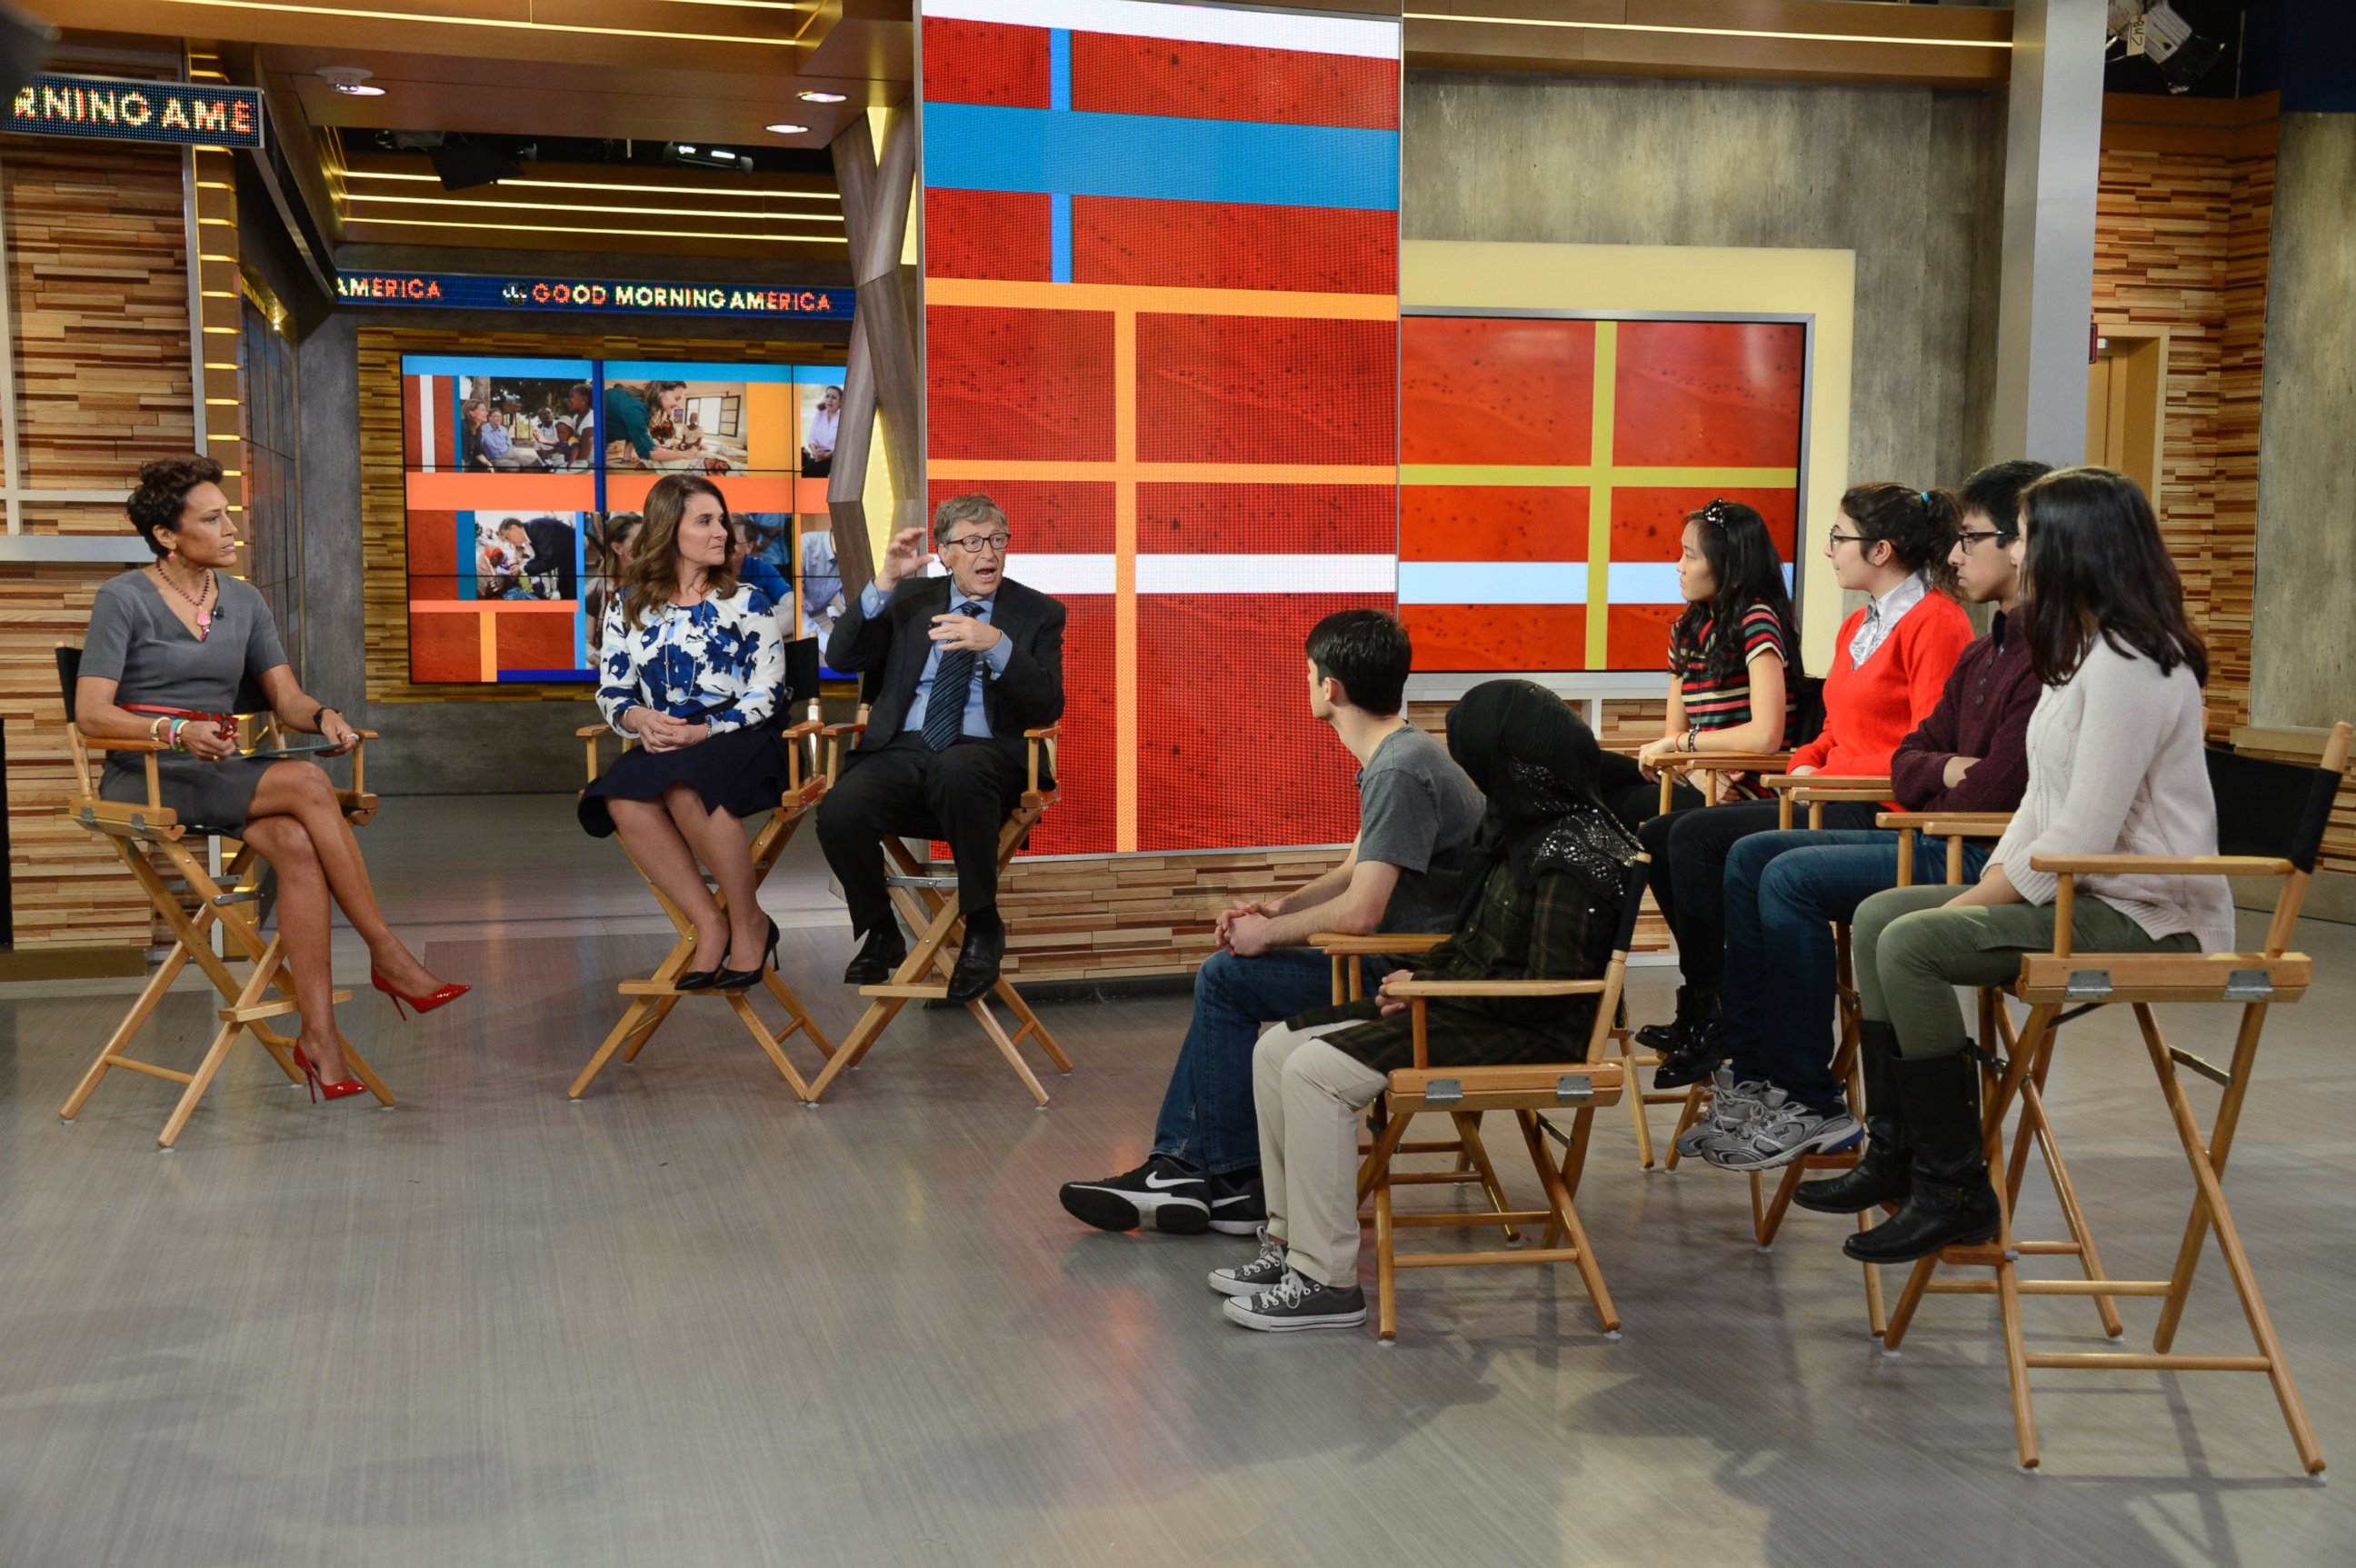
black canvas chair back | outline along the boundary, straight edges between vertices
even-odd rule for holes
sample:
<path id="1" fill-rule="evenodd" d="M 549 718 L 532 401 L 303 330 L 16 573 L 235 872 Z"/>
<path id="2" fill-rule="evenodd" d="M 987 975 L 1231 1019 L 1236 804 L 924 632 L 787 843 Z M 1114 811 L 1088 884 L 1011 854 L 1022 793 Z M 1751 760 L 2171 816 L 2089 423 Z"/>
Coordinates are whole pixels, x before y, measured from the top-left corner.
<path id="1" fill-rule="evenodd" d="M 60 644 L 54 650 L 65 717 L 70 725 L 78 720 L 76 697 L 83 650 L 78 647 Z M 249 677 L 241 681 L 233 711 L 239 714 L 261 714 L 270 711 L 270 703 L 256 682 Z M 815 674 L 811 682 L 815 688 Z"/>
<path id="2" fill-rule="evenodd" d="M 821 664 L 819 640 L 813 636 L 785 644 L 783 686 L 776 722 L 787 724 L 793 722 L 789 710 L 796 703 L 807 703 L 819 694 Z"/>
<path id="3" fill-rule="evenodd" d="M 1784 748 L 1790 750 L 1811 743 L 1821 735 L 1826 719 L 1823 682 L 1820 678 L 1803 676 L 1795 683 L 1791 724 L 1784 740 Z"/>
<path id="4" fill-rule="evenodd" d="M 2289 861 L 2302 873 L 2314 873 L 2340 781 L 2339 775 L 2323 768 L 2248 756 L 2227 746 L 2212 746 L 2207 749 L 2207 763 L 2219 821 L 2219 854 L 2272 856 Z"/>

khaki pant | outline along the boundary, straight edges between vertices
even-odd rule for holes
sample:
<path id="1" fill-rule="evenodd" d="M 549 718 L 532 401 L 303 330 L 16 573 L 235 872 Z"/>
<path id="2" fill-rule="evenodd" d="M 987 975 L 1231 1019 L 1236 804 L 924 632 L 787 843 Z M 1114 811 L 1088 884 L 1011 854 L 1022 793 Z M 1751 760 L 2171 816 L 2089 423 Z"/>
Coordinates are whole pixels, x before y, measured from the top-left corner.
<path id="1" fill-rule="evenodd" d="M 1355 1026 L 1354 1020 L 1300 1030 L 1280 1025 L 1260 1037 L 1253 1056 L 1253 1079 L 1269 1234 L 1286 1243 L 1289 1266 L 1313 1282 L 1346 1290 L 1355 1286 L 1360 1234 L 1356 1185 L 1358 1165 L 1357 1131 L 1365 1110 L 1385 1089 L 1387 1079 L 1319 1037 Z"/>

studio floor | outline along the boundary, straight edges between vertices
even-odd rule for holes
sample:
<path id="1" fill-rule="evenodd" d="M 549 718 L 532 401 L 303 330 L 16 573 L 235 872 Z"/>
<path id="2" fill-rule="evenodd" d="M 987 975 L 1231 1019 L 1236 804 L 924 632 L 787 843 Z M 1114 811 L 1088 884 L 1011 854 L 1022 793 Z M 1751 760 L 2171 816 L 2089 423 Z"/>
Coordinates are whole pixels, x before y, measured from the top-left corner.
<path id="1" fill-rule="evenodd" d="M 651 967 L 667 930 L 616 847 L 581 837 L 565 797 L 391 800 L 365 837 L 390 915 L 441 972 L 477 985 L 460 1004 L 407 1025 L 364 988 L 344 1024 L 401 1099 L 312 1106 L 251 1046 L 227 1068 L 175 1153 L 155 1149 L 170 1087 L 117 1074 L 70 1127 L 55 1112 L 128 996 L 52 985 L 0 993 L 0 1564 L 9 1568 L 857 1564 L 1749 1564 L 2305 1565 L 2346 1560 L 2356 1530 L 2351 1490 L 2304 1478 L 2265 1380 L 2247 1375 L 2037 1375 L 2044 1472 L 2019 1472 L 1992 1302 L 1933 1297 L 1896 1359 L 1866 1338 L 1858 1272 L 1837 1252 L 1845 1222 L 1795 1212 L 1772 1252 L 1752 1246 L 1744 1183 L 1704 1168 L 1641 1172 L 1624 1111 L 1603 1115 L 1580 1206 L 1626 1325 L 1605 1341 L 1569 1269 L 1407 1273 L 1396 1348 L 1355 1332 L 1263 1337 L 1227 1326 L 1202 1276 L 1248 1242 L 1095 1234 L 1057 1208 L 1056 1186 L 1141 1158 L 1189 1005 L 1175 993 L 1043 1005 L 1077 1065 L 1040 1112 L 962 1014 L 911 1012 L 819 1110 L 806 1110 L 719 1006 L 687 1005 L 639 1058 L 571 1103 L 564 1088 L 618 1010 L 614 983 Z M 2346 1050 L 2356 994 L 2356 929 L 2309 922 L 2298 933 L 2321 978 L 2305 1003 L 2276 1010 L 2226 1185 L 2328 1458 L 2356 1466 L 2356 1074 Z M 2115 1275 L 2165 1273 L 2192 1192 L 2130 1019 L 2103 1013 L 2071 1026 L 2050 1101 Z M 838 978 L 850 939 L 807 837 L 767 888 L 787 976 L 837 1036 L 856 1014 Z M 2250 1342 L 2212 1247 L 2179 1348 L 2246 1354 Z M 208 993 L 167 999 L 149 1054 L 192 1060 L 210 1026 Z M 2050 1299 L 2029 1305 L 2031 1336 L 2053 1349 L 2102 1347 L 2090 1305 Z M 1673 971 L 1638 972 L 1637 1015 L 1665 1013 Z M 2217 1049 L 2226 1021 L 2182 1014 L 2179 1043 Z M 2148 1340 L 2152 1304 L 2127 1302 L 2128 1348 Z M 347 943 L 337 978 L 365 987 L 365 957 Z"/>

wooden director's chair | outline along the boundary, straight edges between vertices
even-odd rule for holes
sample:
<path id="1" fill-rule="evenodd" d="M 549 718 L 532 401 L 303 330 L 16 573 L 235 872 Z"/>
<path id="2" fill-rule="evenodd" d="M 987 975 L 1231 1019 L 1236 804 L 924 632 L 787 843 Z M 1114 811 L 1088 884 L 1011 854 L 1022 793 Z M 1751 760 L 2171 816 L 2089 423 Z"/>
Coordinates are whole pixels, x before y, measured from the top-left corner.
<path id="1" fill-rule="evenodd" d="M 2018 1212 L 2031 1144 L 2042 1157 L 2068 1235 L 2054 1240 L 2014 1240 L 2018 1254 L 2075 1257 L 2086 1281 L 2105 1279 L 2100 1256 L 2042 1101 L 2061 1019 L 2048 1034 L 2039 1060 L 2020 1084 L 2020 1131 L 2013 1141 L 2004 1187 L 2008 1212 Z M 1949 886 L 1964 885 L 1964 853 L 1967 841 L 2001 839 L 2011 817 L 2010 812 L 1900 813 L 1879 812 L 1876 825 L 1900 831 L 1898 886 L 1914 885 L 1917 839 L 1944 841 L 1944 878 Z M 2011 1020 L 2003 1004 L 2001 987 L 1981 987 L 1976 995 L 1977 1039 L 2002 1043 L 2008 1053 L 2018 1044 Z M 2110 1294 L 2091 1295 L 2107 1339 L 2122 1340 L 2125 1327 Z M 1878 1316 L 1879 1305 L 1879 1269 L 1868 1264 L 1869 1296 Z M 2043 1282 L 2022 1282 L 2029 1294 L 2077 1294 L 2074 1284 L 2065 1292 L 2044 1292 Z M 1889 1325 L 1877 1316 L 1872 1332 L 1886 1337 Z"/>
<path id="2" fill-rule="evenodd" d="M 689 918 L 649 880 L 647 885 L 678 935 L 663 961 L 645 979 L 622 981 L 616 990 L 629 1001 L 623 1014 L 568 1089 L 569 1098 L 578 1101 L 618 1051 L 631 1064 L 682 998 L 712 997 L 723 999 L 800 1100 L 812 1099 L 811 1089 L 782 1049 L 785 1041 L 799 1031 L 827 1058 L 834 1054 L 830 1042 L 791 988 L 765 960 L 761 983 L 789 1016 L 783 1030 L 772 1033 L 749 1001 L 753 989 L 680 991 L 675 983 L 694 952 L 694 929 Z M 756 888 L 767 877 L 796 831 L 824 797 L 830 776 L 805 763 L 805 742 L 822 729 L 813 716 L 781 732 L 788 747 L 788 780 L 778 804 L 753 839 L 751 850 Z M 810 693 L 809 708 L 815 711 L 820 676 L 818 640 L 812 637 L 786 645 L 787 691 Z M 599 738 L 613 733 L 607 725 L 583 725 L 575 734 L 584 741 L 587 778 L 593 782 L 600 772 Z"/>
<path id="3" fill-rule="evenodd" d="M 1621 923 L 1605 975 L 1599 980 L 1406 981 L 1392 988 L 1410 1004 L 1414 1065 L 1392 1071 L 1382 1098 L 1383 1127 L 1359 1169 L 1359 1197 L 1372 1197 L 1378 1282 L 1378 1336 L 1386 1341 L 1397 1337 L 1396 1273 L 1400 1268 L 1575 1262 L 1606 1337 L 1617 1337 L 1621 1321 L 1574 1205 L 1596 1111 L 1619 1100 L 1625 1085 L 1625 1060 L 1601 1055 L 1617 1012 L 1648 866 L 1647 856 L 1637 855 L 1623 887 Z M 1508 1211 L 1482 1155 L 1484 1192 L 1491 1194 L 1491 1210 L 1399 1213 L 1394 1209 L 1393 1190 L 1411 1178 L 1391 1169 L 1415 1118 L 1429 1112 L 1450 1115 L 1466 1149 L 1479 1151 L 1478 1118 L 1489 1111 L 1512 1112 L 1547 1200 L 1545 1208 Z M 1432 1067 L 1425 1031 L 1428 1002 L 1434 997 L 1562 997 L 1596 995 L 1597 1012 L 1580 1059 L 1553 1064 Z M 1539 1223 L 1547 1223 L 1540 1245 L 1533 1249 L 1398 1254 L 1395 1233 L 1402 1227 L 1471 1229 Z M 1551 1133 L 1567 1145 L 1559 1169 L 1549 1159 L 1545 1139 Z M 1541 1112 L 1572 1112 L 1572 1131 L 1563 1135 Z"/>
<path id="4" fill-rule="evenodd" d="M 915 936 L 906 957 L 886 982 L 859 987 L 870 1004 L 803 1096 L 814 1106 L 841 1072 L 853 1069 L 910 1000 L 945 1000 L 954 961 L 943 949 L 965 939 L 955 874 L 937 875 L 897 836 L 883 841 L 887 862 L 886 886 L 896 908 Z M 991 990 L 1020 1023 L 1010 1036 L 991 1014 L 985 996 L 965 1005 L 1043 1110 L 1050 1097 L 1019 1052 L 1023 1039 L 1032 1037 L 1061 1073 L 1070 1074 L 1072 1062 L 1009 978 L 1002 974 Z M 1001 826 L 997 847 L 998 872 L 1002 879 L 1013 856 L 1057 799 L 1057 789 L 1041 788 L 1043 758 L 1051 775 L 1060 725 L 1024 730 L 1028 757 L 1027 787 Z M 846 740 L 865 732 L 872 683 L 862 683 L 862 703 L 854 722 L 824 727 L 828 780 L 839 778 Z"/>
<path id="5" fill-rule="evenodd" d="M 1735 772 L 1761 779 L 1775 776 L 1789 764 L 1790 751 L 1768 753 L 1672 754 L 1655 763 L 1660 783 L 1659 811 L 1671 811 L 1674 789 L 1682 779 L 1701 793 L 1705 805 L 1718 805 L 1720 779 Z M 1708 1110 L 1708 1079 L 1685 1089 L 1634 1089 L 1626 1098 L 1631 1108 L 1641 1166 L 1650 1170 L 1655 1164 L 1655 1147 L 1646 1108 L 1655 1105 L 1677 1105 L 1682 1109 L 1661 1168 L 1673 1172 L 1682 1160 L 1675 1140 Z M 1657 1054 L 1634 1050 L 1633 1033 L 1623 1023 L 1612 1032 L 1615 1047 L 1632 1075 L 1660 1064 Z"/>
<path id="6" fill-rule="evenodd" d="M 59 1112 L 70 1123 L 110 1070 L 119 1068 L 187 1086 L 156 1140 L 162 1149 L 172 1149 L 240 1034 L 251 1032 L 294 1085 L 305 1080 L 290 1052 L 294 1041 L 268 1026 L 268 1020 L 298 1013 L 277 934 L 264 940 L 258 928 L 264 862 L 252 846 L 239 843 L 218 877 L 190 848 L 187 837 L 230 836 L 206 824 L 184 823 L 161 800 L 156 757 L 167 748 L 151 741 L 86 739 L 74 724 L 81 649 L 59 643 L 55 650 L 75 786 L 67 814 L 85 829 L 111 843 L 173 937 L 173 945 Z M 186 966 L 194 961 L 221 997 L 219 1029 L 194 1073 L 136 1059 L 123 1053 Z M 141 756 L 145 765 L 146 801 L 124 803 L 100 799 L 91 758 L 110 752 Z M 365 790 L 363 753 L 376 732 L 362 730 L 351 753 L 353 787 L 337 792 L 345 817 L 357 827 L 372 818 L 378 799 Z M 351 1044 L 338 1034 L 350 1069 L 387 1110 L 395 1100 Z M 243 715 L 267 714 L 267 701 L 249 682 L 238 693 L 237 704 Z M 150 854 L 160 855 L 196 900 L 193 918 L 166 876 L 156 869 Z M 258 726 L 259 745 L 276 748 L 285 739 L 273 718 Z M 212 934 L 219 929 L 235 950 L 228 961 L 213 951 Z M 241 982 L 229 965 L 240 961 L 251 963 L 251 972 Z M 333 991 L 337 1004 L 350 1001 L 350 991 Z"/>
<path id="7" fill-rule="evenodd" d="M 2008 1171 L 1997 1185 L 2001 1230 L 1991 1245 L 1950 1247 L 1916 1263 L 1893 1313 L 1884 1343 L 1897 1348 L 1922 1296 L 1929 1292 L 1997 1295 L 2020 1464 L 2032 1469 L 2040 1462 L 2028 1379 L 2030 1369 L 2262 1371 L 2272 1386 L 2306 1473 L 2321 1477 L 2325 1464 L 2221 1187 L 2269 1008 L 2301 1000 L 2312 980 L 2312 960 L 2287 948 L 2329 823 L 2356 730 L 2344 721 L 2332 730 L 2319 768 L 2261 759 L 2212 746 L 2207 758 L 2220 820 L 2220 854 L 2180 857 L 2127 854 L 2038 855 L 2030 864 L 2058 876 L 2055 946 L 2050 953 L 2026 955 L 2012 992 L 2030 1011 L 2016 1035 L 2006 1022 L 2000 1072 L 1991 1070 L 1983 1111 L 1989 1169 Z M 2026 1157 L 2018 1133 L 2008 1157 L 2004 1145 L 2005 1117 L 2016 1097 L 2042 1120 L 2041 1088 L 2058 1026 L 2093 1006 L 2130 1005 L 2194 1180 L 2196 1195 L 2170 1275 L 2162 1280 L 2102 1278 L 2090 1247 L 2080 1256 L 2086 1280 L 2024 1280 L 2017 1265 L 2033 1249 L 2012 1234 L 2019 1171 Z M 2089 875 L 2279 876 L 2283 883 L 2260 951 L 2206 954 L 2073 952 L 2071 935 L 2076 876 Z M 2159 1298 L 2162 1305 L 2149 1352 L 2032 1352 L 2027 1349 L 2019 1299 L 2032 1294 Z M 2172 1349 L 2195 1272 L 2211 1228 L 2258 1353 L 2252 1355 L 2187 1353 Z M 2167 1042 L 2152 1012 L 2160 1004 L 2226 1005 L 2240 1009 L 2233 1058 L 2223 1068 Z M 2218 1083 L 2223 1094 L 2205 1138 L 2178 1068 Z M 1942 1266 L 1988 1267 L 1993 1278 L 1935 1278 Z"/>
<path id="8" fill-rule="evenodd" d="M 1449 1169 L 1392 1173 L 1393 1186 L 1480 1184 L 1493 1211 L 1503 1214 L 1507 1208 L 1505 1194 L 1479 1133 L 1480 1116 L 1461 1112 L 1452 1117 L 1456 1135 L 1440 1139 L 1402 1141 L 1393 1151 L 1396 1155 L 1451 1155 L 1454 1162 Z M 1368 957 L 1417 955 L 1427 952 L 1447 940 L 1444 934 L 1376 933 L 1364 936 L 1334 932 L 1312 934 L 1310 944 L 1327 955 L 1332 970 L 1332 1002 L 1337 1005 L 1364 998 L 1364 963 Z M 1385 1124 L 1384 1103 L 1377 1101 L 1367 1119 L 1370 1136 L 1360 1144 L 1361 1159 L 1370 1153 Z M 1521 1231 L 1509 1220 L 1496 1221 L 1507 1247 L 1521 1246 Z M 1615 1024 L 1614 1037 L 1624 1036 L 1625 1028 Z"/>

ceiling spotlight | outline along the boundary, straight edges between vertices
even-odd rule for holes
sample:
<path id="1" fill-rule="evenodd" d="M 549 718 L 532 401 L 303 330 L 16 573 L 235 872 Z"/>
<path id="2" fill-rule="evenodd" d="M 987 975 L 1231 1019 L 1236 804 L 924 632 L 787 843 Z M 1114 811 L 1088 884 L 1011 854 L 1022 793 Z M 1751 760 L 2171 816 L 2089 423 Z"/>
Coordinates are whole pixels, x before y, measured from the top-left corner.
<path id="1" fill-rule="evenodd" d="M 826 103 L 836 103 L 847 102 L 846 95 L 841 93 L 814 91 L 806 91 L 798 93 L 798 97 L 806 102 Z"/>
<path id="2" fill-rule="evenodd" d="M 367 69 L 345 66 L 327 66 L 318 68 L 316 74 L 328 81 L 335 91 L 347 96 L 361 97 L 384 95 L 385 89 L 369 84 L 373 73 Z"/>
<path id="3" fill-rule="evenodd" d="M 680 164 L 751 173 L 753 159 L 719 147 L 702 147 L 696 145 L 671 142 L 664 145 L 661 156 L 665 164 Z"/>
<path id="4" fill-rule="evenodd" d="M 2108 45 L 2117 45 L 2126 58 L 2143 54 L 2161 71 L 2170 93 L 2184 94 L 2219 64 L 2228 50 L 2223 40 L 2201 35 L 2167 0 L 2107 0 Z"/>
<path id="5" fill-rule="evenodd" d="M 766 125 L 764 129 L 774 134 L 790 135 L 806 134 L 810 128 L 805 125 L 787 123 L 781 123 Z"/>

